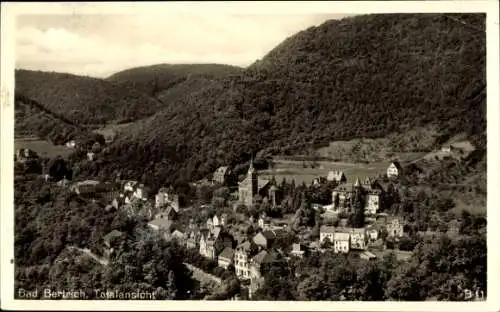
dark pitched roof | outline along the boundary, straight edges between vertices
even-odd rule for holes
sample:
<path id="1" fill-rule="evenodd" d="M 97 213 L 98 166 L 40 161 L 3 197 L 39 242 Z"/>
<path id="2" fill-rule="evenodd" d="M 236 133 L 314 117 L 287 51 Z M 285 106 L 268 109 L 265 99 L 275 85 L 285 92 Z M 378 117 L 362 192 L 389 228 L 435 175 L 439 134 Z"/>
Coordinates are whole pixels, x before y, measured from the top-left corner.
<path id="1" fill-rule="evenodd" d="M 169 215 L 172 213 L 177 214 L 177 210 L 173 206 L 169 205 L 169 207 L 168 205 L 165 211 L 166 214 Z"/>
<path id="2" fill-rule="evenodd" d="M 234 250 L 231 248 L 227 247 L 219 254 L 219 258 L 223 258 L 232 259 L 234 256 Z"/>
<path id="3" fill-rule="evenodd" d="M 397 169 L 401 169 L 402 168 L 401 164 L 397 161 L 395 161 L 390 164 L 394 164 L 394 165 Z"/>
<path id="4" fill-rule="evenodd" d="M 260 252 L 252 258 L 252 262 L 254 263 L 261 264 L 268 263 L 272 262 L 276 260 L 276 257 L 272 254 L 264 250 L 263 250 Z"/>
<path id="5" fill-rule="evenodd" d="M 268 230 L 266 231 L 262 231 L 261 233 L 266 239 L 271 240 L 276 238 L 276 234 L 272 231 Z"/>
<path id="6" fill-rule="evenodd" d="M 260 190 L 268 185 L 271 182 L 268 180 L 262 179 L 258 179 L 258 190 Z"/>

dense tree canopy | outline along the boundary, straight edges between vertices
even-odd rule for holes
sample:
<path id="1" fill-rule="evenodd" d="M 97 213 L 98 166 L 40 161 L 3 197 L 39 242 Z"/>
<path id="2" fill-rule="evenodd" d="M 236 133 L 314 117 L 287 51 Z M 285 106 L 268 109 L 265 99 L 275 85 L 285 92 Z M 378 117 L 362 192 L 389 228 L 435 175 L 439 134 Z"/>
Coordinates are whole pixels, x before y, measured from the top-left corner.
<path id="1" fill-rule="evenodd" d="M 152 235 L 141 218 L 130 219 L 123 211 L 107 211 L 100 205 L 75 196 L 66 189 L 35 180 L 29 181 L 17 182 L 15 190 L 15 289 L 36 290 L 41 297 L 44 288 L 56 289 L 81 289 L 85 291 L 88 299 L 103 299 L 96 293 L 97 289 L 122 292 L 134 292 L 138 290 L 157 294 L 154 299 L 189 299 L 194 288 L 194 283 L 187 268 L 183 264 L 185 257 L 184 249 L 173 242 L 167 242 L 157 235 Z M 104 236 L 113 230 L 124 232 L 124 238 L 113 242 L 113 252 L 108 265 L 99 262 L 83 252 L 88 249 L 98 257 L 105 258 L 105 253 L 103 243 Z"/>
<path id="2" fill-rule="evenodd" d="M 450 18 L 441 14 L 387 14 L 352 17 L 337 21 L 330 21 L 299 33 L 286 40 L 259 62 L 240 73 L 215 80 L 177 100 L 177 104 L 166 107 L 151 117 L 129 127 L 123 137 L 115 142 L 110 149 L 109 168 L 121 167 L 131 174 L 143 173 L 152 184 L 182 178 L 197 179 L 212 173 L 218 166 L 242 163 L 250 158 L 251 153 L 264 149 L 272 153 L 290 152 L 318 142 L 364 137 L 381 137 L 398 131 L 403 137 L 408 129 L 430 125 L 435 125 L 442 136 L 465 131 L 476 146 L 485 147 L 485 48 L 484 15 L 454 15 Z"/>
<path id="3" fill-rule="evenodd" d="M 162 107 L 162 103 L 155 99 L 147 96 L 136 90 L 125 85 L 110 82 L 105 80 L 62 73 L 21 70 L 16 70 L 16 93 L 36 101 L 51 112 L 56 112 L 73 123 L 86 124 L 101 124 L 115 122 L 125 122 L 142 118 L 153 114 L 158 108 Z"/>
<path id="4" fill-rule="evenodd" d="M 16 136 L 33 136 L 49 140 L 56 145 L 61 145 L 72 139 L 80 141 L 92 136 L 89 130 L 83 127 L 59 114 L 52 112 L 40 104 L 38 102 L 16 93 L 15 100 L 15 132 Z"/>
<path id="5" fill-rule="evenodd" d="M 170 103 L 175 104 L 175 99 L 181 96 L 185 93 L 196 89 L 207 83 L 212 79 L 226 76 L 243 70 L 237 67 L 227 65 L 215 64 L 159 64 L 155 65 L 133 68 L 121 71 L 114 74 L 107 78 L 108 81 L 123 84 L 142 92 L 147 95 L 156 97 L 166 104 Z"/>

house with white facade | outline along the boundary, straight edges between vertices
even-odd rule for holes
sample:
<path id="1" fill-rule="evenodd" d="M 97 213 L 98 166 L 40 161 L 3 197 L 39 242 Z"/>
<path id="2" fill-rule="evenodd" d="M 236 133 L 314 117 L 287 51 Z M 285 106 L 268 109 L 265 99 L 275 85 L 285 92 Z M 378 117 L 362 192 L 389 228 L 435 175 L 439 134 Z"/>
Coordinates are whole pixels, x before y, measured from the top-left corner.
<path id="1" fill-rule="evenodd" d="M 333 242 L 334 252 L 337 253 L 348 253 L 350 249 L 350 235 L 349 233 L 341 232 L 335 232 L 333 236 Z"/>
<path id="2" fill-rule="evenodd" d="M 238 278 L 242 280 L 250 279 L 250 259 L 256 254 L 257 248 L 253 243 L 249 241 L 245 241 L 237 246 L 234 255 L 234 261 L 235 271 Z"/>
<path id="3" fill-rule="evenodd" d="M 353 249 L 363 250 L 366 248 L 367 242 L 366 230 L 363 228 L 348 228 L 350 229 L 346 229 L 350 232 L 350 248 Z"/>
<path id="4" fill-rule="evenodd" d="M 338 183 L 338 184 L 342 184 L 347 182 L 347 179 L 343 171 L 334 170 L 336 171 L 331 171 L 329 172 L 327 177 L 327 181 L 334 181 Z"/>
<path id="5" fill-rule="evenodd" d="M 387 177 L 391 178 L 392 177 L 396 177 L 400 175 L 402 171 L 402 167 L 399 162 L 395 161 L 390 164 L 387 170 Z"/>

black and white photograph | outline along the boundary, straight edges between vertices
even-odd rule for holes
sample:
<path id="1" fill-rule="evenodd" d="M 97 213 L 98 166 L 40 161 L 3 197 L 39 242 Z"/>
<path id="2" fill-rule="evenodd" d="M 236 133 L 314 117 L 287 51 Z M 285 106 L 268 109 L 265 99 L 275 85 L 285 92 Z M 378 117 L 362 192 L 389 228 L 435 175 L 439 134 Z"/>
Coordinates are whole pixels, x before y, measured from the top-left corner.
<path id="1" fill-rule="evenodd" d="M 32 309 L 69 308 L 71 303 L 97 301 L 125 306 L 126 302 L 163 304 L 163 310 L 182 309 L 266 309 L 282 302 L 281 310 L 314 309 L 307 303 L 322 302 L 318 308 L 332 311 L 338 302 L 356 305 L 384 301 L 377 309 L 389 310 L 398 302 L 421 302 L 421 311 L 441 307 L 435 302 L 455 304 L 456 310 L 498 311 L 500 307 L 495 290 L 500 273 L 494 233 L 498 217 L 499 129 L 498 74 L 498 49 L 498 1 L 442 2 L 450 5 L 415 9 L 417 2 L 382 2 L 324 2 L 222 3 L 181 2 L 163 3 L 2 3 L 2 190 L 2 309 L 17 307 L 17 301 Z M 94 310 L 99 303 L 84 308 Z"/>

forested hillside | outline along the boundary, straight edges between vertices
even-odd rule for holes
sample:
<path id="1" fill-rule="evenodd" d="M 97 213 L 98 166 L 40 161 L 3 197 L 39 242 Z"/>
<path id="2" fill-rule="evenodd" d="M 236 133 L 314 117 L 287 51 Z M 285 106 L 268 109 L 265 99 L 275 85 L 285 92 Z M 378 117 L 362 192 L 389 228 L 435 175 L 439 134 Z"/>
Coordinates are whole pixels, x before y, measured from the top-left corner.
<path id="1" fill-rule="evenodd" d="M 61 145 L 71 139 L 82 139 L 90 136 L 90 131 L 86 128 L 72 122 L 64 117 L 50 111 L 36 101 L 30 99 L 21 95 L 15 94 L 15 132 L 16 136 L 32 136 L 48 140 L 57 145 Z"/>
<path id="2" fill-rule="evenodd" d="M 51 186 L 38 180 L 15 183 L 15 190 L 15 287 L 16 298 L 20 299 L 18 289 L 38 290 L 38 299 L 43 298 L 45 289 L 78 289 L 86 293 L 88 299 L 103 299 L 95 293 L 97 289 L 126 292 L 134 292 L 140 289 L 146 292 L 157 292 L 156 300 L 173 299 L 187 299 L 194 295 L 195 286 L 189 272 L 183 264 L 184 255 L 182 249 L 177 245 L 151 234 L 143 220 L 131 219 L 122 211 L 107 212 L 97 203 L 91 203 L 71 193 L 68 189 Z M 104 251 L 103 237 L 113 230 L 124 232 L 128 239 L 117 245 L 115 250 L 120 259 L 112 262 L 109 266 L 93 260 L 80 251 Z"/>
<path id="3" fill-rule="evenodd" d="M 466 132 L 469 139 L 479 148 L 485 148 L 485 92 L 485 38 L 484 15 L 472 14 L 386 14 L 361 16 L 330 21 L 292 36 L 242 73 L 213 82 L 194 92 L 189 93 L 153 116 L 138 123 L 113 145 L 102 168 L 109 174 L 122 170 L 124 175 L 142 176 L 144 181 L 155 184 L 204 176 L 220 165 L 248 160 L 251 153 L 264 148 L 273 153 L 293 152 L 317 142 L 349 139 L 356 137 L 383 137 L 397 132 L 404 136 L 406 130 L 429 125 L 435 126 L 442 135 L 436 140 L 441 142 L 455 133 Z"/>
<path id="4" fill-rule="evenodd" d="M 237 73 L 243 69 L 229 65 L 211 64 L 159 64 L 157 65 L 147 66 L 129 69 L 111 75 L 107 80 L 109 81 L 122 83 L 127 85 L 148 95 L 157 97 L 164 91 L 172 88 L 181 89 L 187 89 L 196 84 L 200 86 L 208 80 L 216 78 L 224 77 L 230 74 Z"/>
<path id="5" fill-rule="evenodd" d="M 16 82 L 16 93 L 36 101 L 52 112 L 56 112 L 73 123 L 84 124 L 97 124 L 126 122 L 150 116 L 162 106 L 161 102 L 149 97 L 134 89 L 124 84 L 113 83 L 105 80 L 62 73 L 21 70 L 16 70 L 15 76 Z"/>

